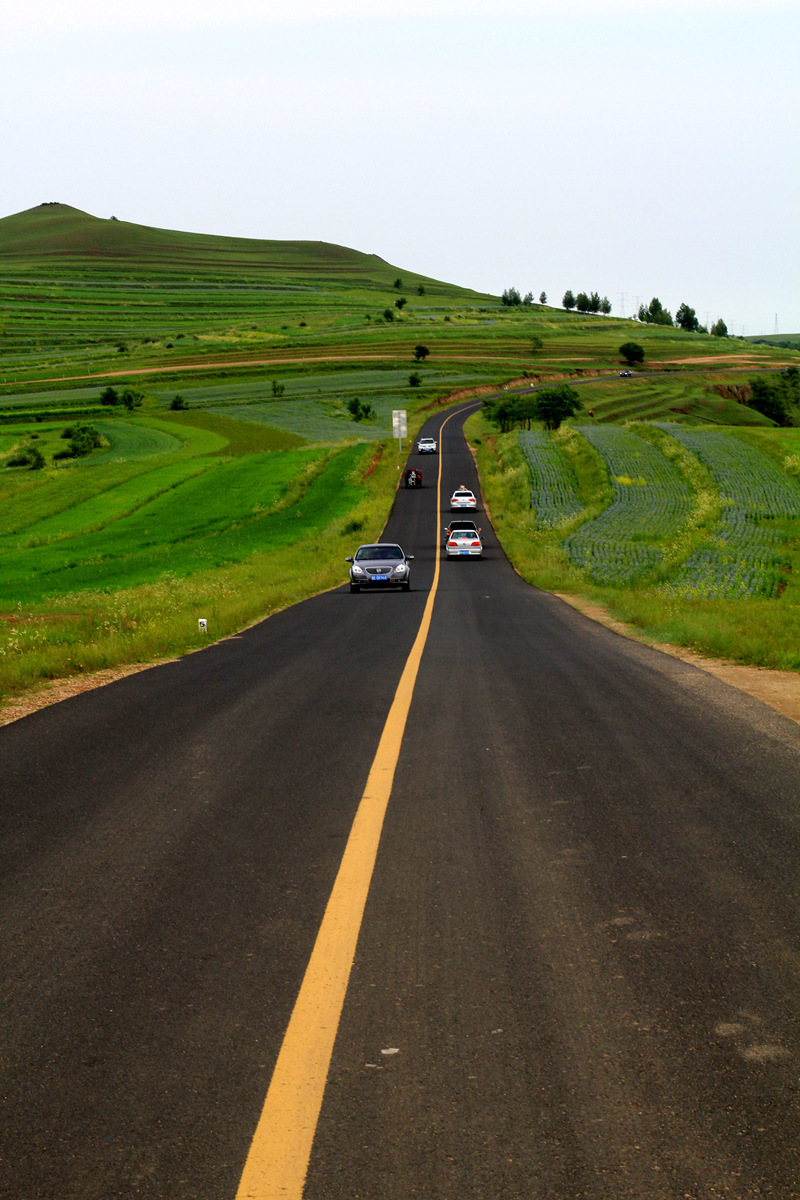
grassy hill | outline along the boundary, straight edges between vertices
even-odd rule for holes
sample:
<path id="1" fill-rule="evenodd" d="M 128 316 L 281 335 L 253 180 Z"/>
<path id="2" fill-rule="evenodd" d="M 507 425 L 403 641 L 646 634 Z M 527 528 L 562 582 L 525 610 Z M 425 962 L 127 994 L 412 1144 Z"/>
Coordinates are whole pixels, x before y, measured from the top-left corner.
<path id="1" fill-rule="evenodd" d="M 331 278 L 391 285 L 397 271 L 377 257 L 326 242 L 257 240 L 181 232 L 140 225 L 114 218 L 102 219 L 67 205 L 51 203 L 0 219 L 0 264 L 4 267 L 22 263 L 40 270 L 66 263 L 112 264 L 119 269 L 144 269 L 155 266 L 161 272 L 210 272 L 233 276 L 329 274 Z"/>

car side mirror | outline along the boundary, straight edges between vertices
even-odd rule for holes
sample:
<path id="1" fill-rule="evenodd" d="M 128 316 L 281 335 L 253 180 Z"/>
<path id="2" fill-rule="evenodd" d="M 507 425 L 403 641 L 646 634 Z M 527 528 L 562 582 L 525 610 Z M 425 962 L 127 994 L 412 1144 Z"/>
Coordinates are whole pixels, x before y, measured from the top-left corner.
<path id="1" fill-rule="evenodd" d="M 346 562 L 351 563 L 353 562 L 353 558 L 351 557 L 347 557 L 345 560 Z"/>
<path id="2" fill-rule="evenodd" d="M 406 559 L 407 561 L 411 561 L 413 560 L 415 556 L 413 555 L 406 555 Z"/>

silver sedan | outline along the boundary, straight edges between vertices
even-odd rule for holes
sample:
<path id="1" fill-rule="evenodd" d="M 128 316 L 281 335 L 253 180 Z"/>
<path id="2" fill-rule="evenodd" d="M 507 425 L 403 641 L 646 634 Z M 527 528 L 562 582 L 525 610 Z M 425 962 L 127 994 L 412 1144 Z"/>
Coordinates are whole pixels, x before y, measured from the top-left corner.
<path id="1" fill-rule="evenodd" d="M 358 592 L 365 587 L 410 589 L 410 563 L 414 556 L 405 554 L 399 545 L 388 543 L 361 545 L 353 557 L 349 557 L 345 560 L 350 563 L 350 592 Z"/>
<path id="2" fill-rule="evenodd" d="M 478 530 L 456 529 L 449 533 L 445 546 L 447 558 L 464 557 L 482 557 L 483 546 Z"/>

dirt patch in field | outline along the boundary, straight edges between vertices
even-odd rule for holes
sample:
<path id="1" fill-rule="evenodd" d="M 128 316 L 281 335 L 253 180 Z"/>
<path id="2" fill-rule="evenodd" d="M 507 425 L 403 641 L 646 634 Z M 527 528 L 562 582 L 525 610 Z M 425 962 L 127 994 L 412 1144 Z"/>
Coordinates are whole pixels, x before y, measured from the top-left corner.
<path id="1" fill-rule="evenodd" d="M 727 362 L 743 364 L 750 368 L 763 367 L 764 359 L 750 354 L 733 354 L 731 355 L 719 355 L 703 357 L 691 357 L 660 360 L 662 364 L 681 365 L 687 364 L 712 365 Z M 788 359 L 785 363 L 771 362 L 771 366 L 789 365 L 796 360 Z"/>
<path id="2" fill-rule="evenodd" d="M 800 673 L 744 665 L 705 657 L 685 647 L 668 644 L 650 643 L 655 648 L 693 665 L 765 703 L 800 724 Z M 573 596 L 559 594 L 559 598 L 585 615 L 617 633 L 638 641 L 645 641 L 638 630 L 614 618 L 605 607 Z"/>

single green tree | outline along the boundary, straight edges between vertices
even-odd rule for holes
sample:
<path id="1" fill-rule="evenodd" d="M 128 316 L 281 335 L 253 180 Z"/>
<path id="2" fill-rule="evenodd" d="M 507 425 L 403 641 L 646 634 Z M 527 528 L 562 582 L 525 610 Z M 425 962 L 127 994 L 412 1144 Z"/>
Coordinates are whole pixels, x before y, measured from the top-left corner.
<path id="1" fill-rule="evenodd" d="M 711 327 L 710 332 L 712 336 L 719 337 L 728 337 L 728 329 L 723 319 L 719 318 Z"/>
<path id="2" fill-rule="evenodd" d="M 532 335 L 530 339 L 530 346 L 532 354 L 536 354 L 543 349 L 543 339 L 538 335 Z"/>
<path id="3" fill-rule="evenodd" d="M 184 398 L 181 394 L 176 394 L 173 398 L 170 405 L 170 409 L 174 411 L 180 411 L 187 410 L 189 406 Z"/>
<path id="4" fill-rule="evenodd" d="M 421 296 L 425 295 L 425 289 L 423 285 L 419 285 L 417 288 L 417 293 L 420 297 Z"/>
<path id="5" fill-rule="evenodd" d="M 392 308 L 387 308 L 383 310 L 383 318 L 388 322 L 394 321 L 394 312 Z"/>
<path id="6" fill-rule="evenodd" d="M 591 311 L 591 301 L 589 296 L 583 292 L 579 292 L 576 298 L 575 304 L 577 311 L 584 313 Z"/>
<path id="7" fill-rule="evenodd" d="M 547 295 L 545 291 L 542 291 L 539 296 L 539 303 L 543 305 L 547 305 Z"/>
<path id="8" fill-rule="evenodd" d="M 701 326 L 696 314 L 696 311 L 685 303 L 681 303 L 675 314 L 675 325 L 686 332 L 697 332 Z"/>
<path id="9" fill-rule="evenodd" d="M 533 295 L 530 291 L 523 296 L 522 304 L 528 306 L 533 305 Z"/>
<path id="10" fill-rule="evenodd" d="M 100 401 L 103 406 L 116 406 L 120 404 L 120 398 L 115 388 L 108 386 L 100 393 Z"/>
<path id="11" fill-rule="evenodd" d="M 398 277 L 394 282 L 394 288 L 398 290 L 402 288 L 403 284 L 402 283 L 402 279 Z"/>
<path id="12" fill-rule="evenodd" d="M 600 303 L 600 312 L 605 315 L 610 314 L 612 310 L 612 306 L 610 301 L 609 301 L 608 297 L 603 297 Z"/>
<path id="13" fill-rule="evenodd" d="M 414 349 L 414 358 L 416 362 L 420 362 L 429 356 L 430 352 L 429 348 L 422 344 L 417 344 Z"/>
<path id="14" fill-rule="evenodd" d="M 569 311 L 575 307 L 576 303 L 576 299 L 571 289 L 568 289 L 564 294 L 562 301 L 562 305 L 565 310 Z"/>
<path id="15" fill-rule="evenodd" d="M 645 356 L 643 347 L 635 342 L 630 341 L 622 344 L 619 348 L 619 351 L 628 365 L 632 366 L 643 362 Z"/>
<path id="16" fill-rule="evenodd" d="M 408 381 L 410 387 L 417 387 L 421 386 L 421 376 L 416 372 L 412 372 L 409 376 Z"/>
<path id="17" fill-rule="evenodd" d="M 547 430 L 556 430 L 564 420 L 575 415 L 584 406 L 577 392 L 567 384 L 560 384 L 553 387 L 542 388 L 533 393 L 531 408 L 531 415 L 536 419 L 542 421 Z"/>
<path id="18" fill-rule="evenodd" d="M 602 302 L 598 292 L 595 291 L 590 294 L 589 301 L 589 311 L 595 314 L 600 312 Z"/>
<path id="19" fill-rule="evenodd" d="M 399 297 L 395 302 L 395 307 L 401 311 L 407 303 L 407 299 L 404 297 Z"/>

